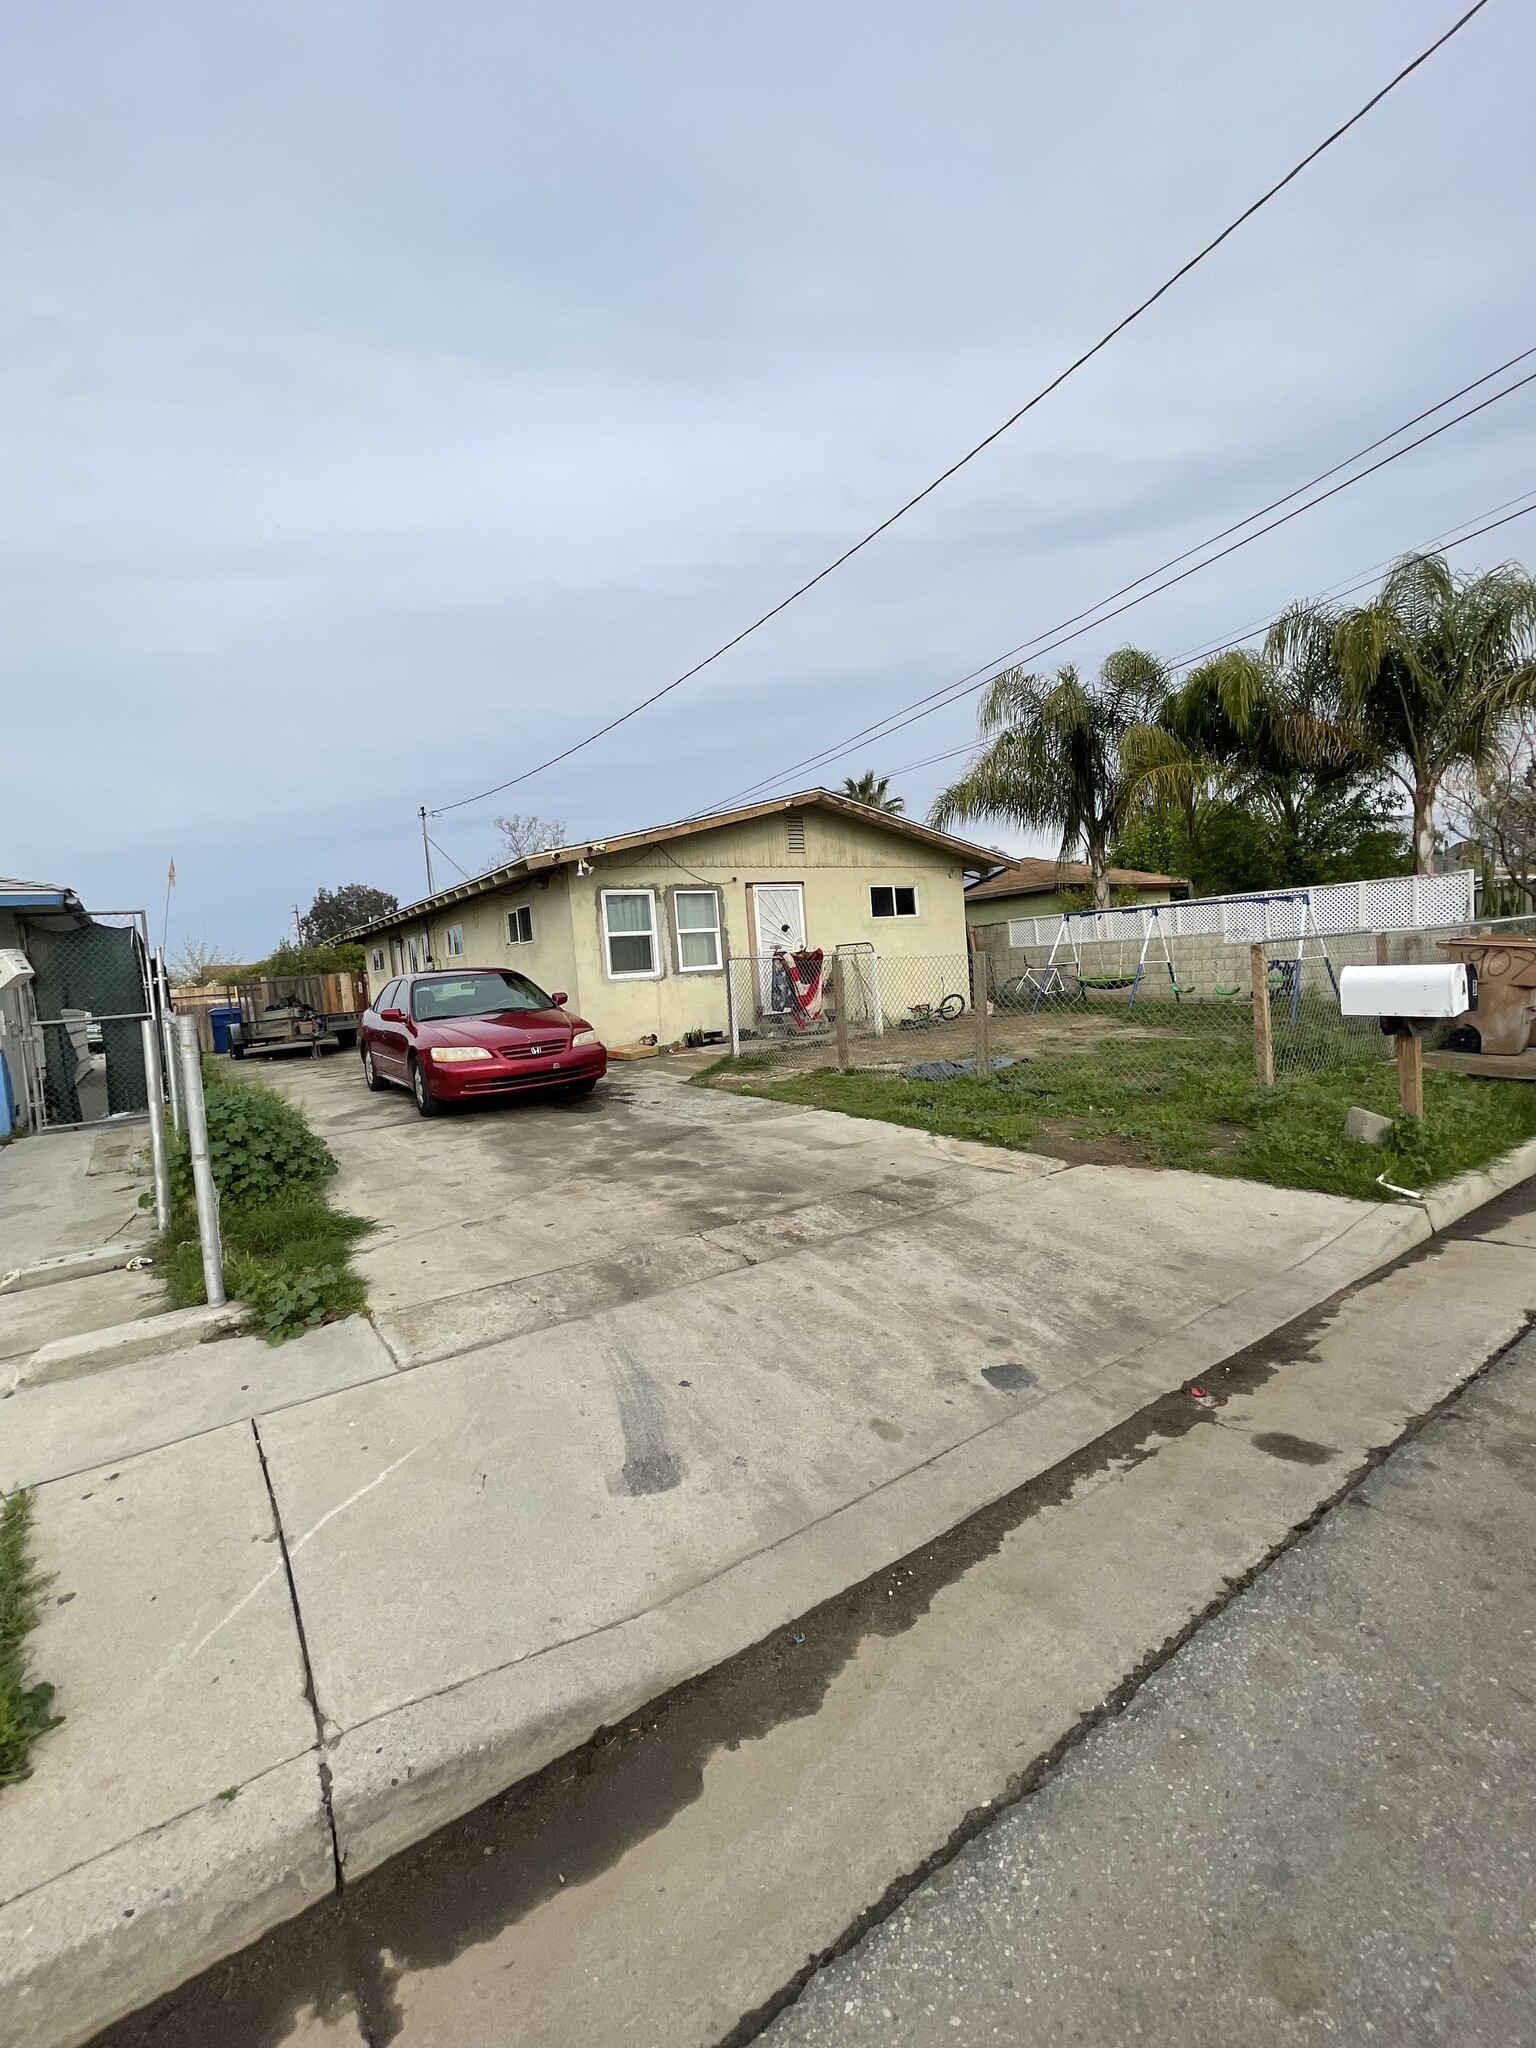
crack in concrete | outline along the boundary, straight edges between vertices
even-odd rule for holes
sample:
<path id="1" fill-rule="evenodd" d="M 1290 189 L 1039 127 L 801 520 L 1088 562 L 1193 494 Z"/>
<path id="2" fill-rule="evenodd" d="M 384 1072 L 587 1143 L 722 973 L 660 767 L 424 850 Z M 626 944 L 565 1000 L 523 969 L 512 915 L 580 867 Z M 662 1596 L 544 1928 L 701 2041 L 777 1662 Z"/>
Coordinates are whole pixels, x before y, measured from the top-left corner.
<path id="1" fill-rule="evenodd" d="M 330 1839 L 336 1892 L 343 1888 L 343 1862 L 334 1814 L 331 1771 L 325 1757 L 326 1738 L 323 1712 L 319 1703 L 308 1642 L 294 1578 L 288 1543 L 257 1421 L 251 1417 L 251 1430 L 273 1517 L 303 1669 L 305 1694 L 314 1720 L 316 1739 L 315 1746 L 321 1799 Z"/>

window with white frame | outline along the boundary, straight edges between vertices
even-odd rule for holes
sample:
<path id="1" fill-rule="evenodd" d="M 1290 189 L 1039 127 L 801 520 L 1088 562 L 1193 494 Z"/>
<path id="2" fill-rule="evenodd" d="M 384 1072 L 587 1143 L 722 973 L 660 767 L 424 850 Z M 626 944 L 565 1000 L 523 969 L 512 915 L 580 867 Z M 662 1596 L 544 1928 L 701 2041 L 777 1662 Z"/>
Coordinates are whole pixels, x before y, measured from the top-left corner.
<path id="1" fill-rule="evenodd" d="M 713 889 L 675 891 L 674 906 L 678 946 L 678 967 L 681 972 L 719 970 L 721 966 L 721 925 L 719 892 Z"/>
<path id="2" fill-rule="evenodd" d="M 918 914 L 917 892 L 915 887 L 875 885 L 870 888 L 871 915 L 875 918 L 914 917 Z"/>
<path id="3" fill-rule="evenodd" d="M 371 949 L 370 956 L 370 970 L 374 973 L 382 973 L 385 969 L 385 951 L 382 946 Z"/>
<path id="4" fill-rule="evenodd" d="M 413 937 L 407 940 L 407 950 L 410 970 L 414 972 L 418 970 L 420 964 L 418 952 L 418 941 Z"/>
<path id="5" fill-rule="evenodd" d="M 459 924 L 447 926 L 446 937 L 447 954 L 451 957 L 460 957 L 464 954 L 463 927 Z"/>
<path id="6" fill-rule="evenodd" d="M 523 905 L 508 912 L 506 920 L 508 943 L 513 945 L 533 943 L 533 928 L 531 906 Z"/>
<path id="7" fill-rule="evenodd" d="M 656 942 L 655 893 L 650 890 L 606 890 L 601 893 L 601 911 L 606 973 L 610 979 L 658 977 L 660 972 Z"/>
<path id="8" fill-rule="evenodd" d="M 401 940 L 395 938 L 390 944 L 392 972 L 397 976 L 405 972 L 405 952 Z"/>

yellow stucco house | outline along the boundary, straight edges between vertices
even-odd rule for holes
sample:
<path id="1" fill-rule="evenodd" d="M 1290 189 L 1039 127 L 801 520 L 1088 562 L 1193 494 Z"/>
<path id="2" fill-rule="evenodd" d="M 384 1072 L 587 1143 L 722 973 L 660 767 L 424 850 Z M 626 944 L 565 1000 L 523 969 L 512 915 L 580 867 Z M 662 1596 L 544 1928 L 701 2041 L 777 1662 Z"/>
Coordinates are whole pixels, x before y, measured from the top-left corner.
<path id="1" fill-rule="evenodd" d="M 958 972 L 967 955 L 965 881 L 997 865 L 996 852 L 818 789 L 679 823 L 540 851 L 400 909 L 359 929 L 372 996 L 394 975 L 422 968 L 515 966 L 549 992 L 563 991 L 610 1045 L 643 1040 L 677 1044 L 691 1031 L 729 1032 L 728 960 L 770 957 L 776 949 L 871 947 L 885 960 L 948 960 Z"/>

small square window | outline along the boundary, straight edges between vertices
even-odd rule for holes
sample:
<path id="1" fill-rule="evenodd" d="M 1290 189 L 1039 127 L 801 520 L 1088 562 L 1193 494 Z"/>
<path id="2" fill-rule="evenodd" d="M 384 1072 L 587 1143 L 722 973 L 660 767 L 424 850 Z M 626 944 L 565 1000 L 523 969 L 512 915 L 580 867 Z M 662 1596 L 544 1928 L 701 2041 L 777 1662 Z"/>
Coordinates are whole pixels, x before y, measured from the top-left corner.
<path id="1" fill-rule="evenodd" d="M 370 953 L 370 970 L 375 973 L 382 973 L 385 968 L 385 950 L 381 947 L 374 947 Z"/>
<path id="2" fill-rule="evenodd" d="M 918 915 L 916 887 L 890 886 L 872 886 L 870 892 L 871 914 L 874 918 L 913 917 Z"/>
<path id="3" fill-rule="evenodd" d="M 532 943 L 533 937 L 531 906 L 523 905 L 507 913 L 507 941 L 511 945 Z"/>
<path id="4" fill-rule="evenodd" d="M 463 931 L 462 925 L 454 924 L 447 928 L 446 936 L 447 954 L 452 957 L 460 957 L 464 954 Z"/>
<path id="5" fill-rule="evenodd" d="M 609 978 L 656 978 L 659 972 L 656 957 L 655 920 L 655 896 L 651 890 L 603 891 L 601 899 L 606 961 Z"/>
<path id="6" fill-rule="evenodd" d="M 721 965 L 720 898 L 716 889 L 694 891 L 678 890 L 674 898 L 678 943 L 678 964 L 680 971 L 718 971 Z"/>

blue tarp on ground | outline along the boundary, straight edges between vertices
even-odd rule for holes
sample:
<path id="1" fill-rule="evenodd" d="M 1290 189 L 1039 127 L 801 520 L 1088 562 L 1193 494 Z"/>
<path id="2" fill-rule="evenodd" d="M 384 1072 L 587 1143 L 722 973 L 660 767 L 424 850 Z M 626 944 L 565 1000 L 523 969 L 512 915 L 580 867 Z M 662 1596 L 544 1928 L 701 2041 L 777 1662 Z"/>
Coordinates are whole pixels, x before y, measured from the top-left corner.
<path id="1" fill-rule="evenodd" d="M 976 1063 L 974 1057 L 961 1060 L 937 1060 L 914 1064 L 903 1069 L 903 1079 L 941 1080 L 975 1075 Z M 994 1071 L 1017 1063 L 1006 1055 L 992 1058 L 991 1065 Z"/>

